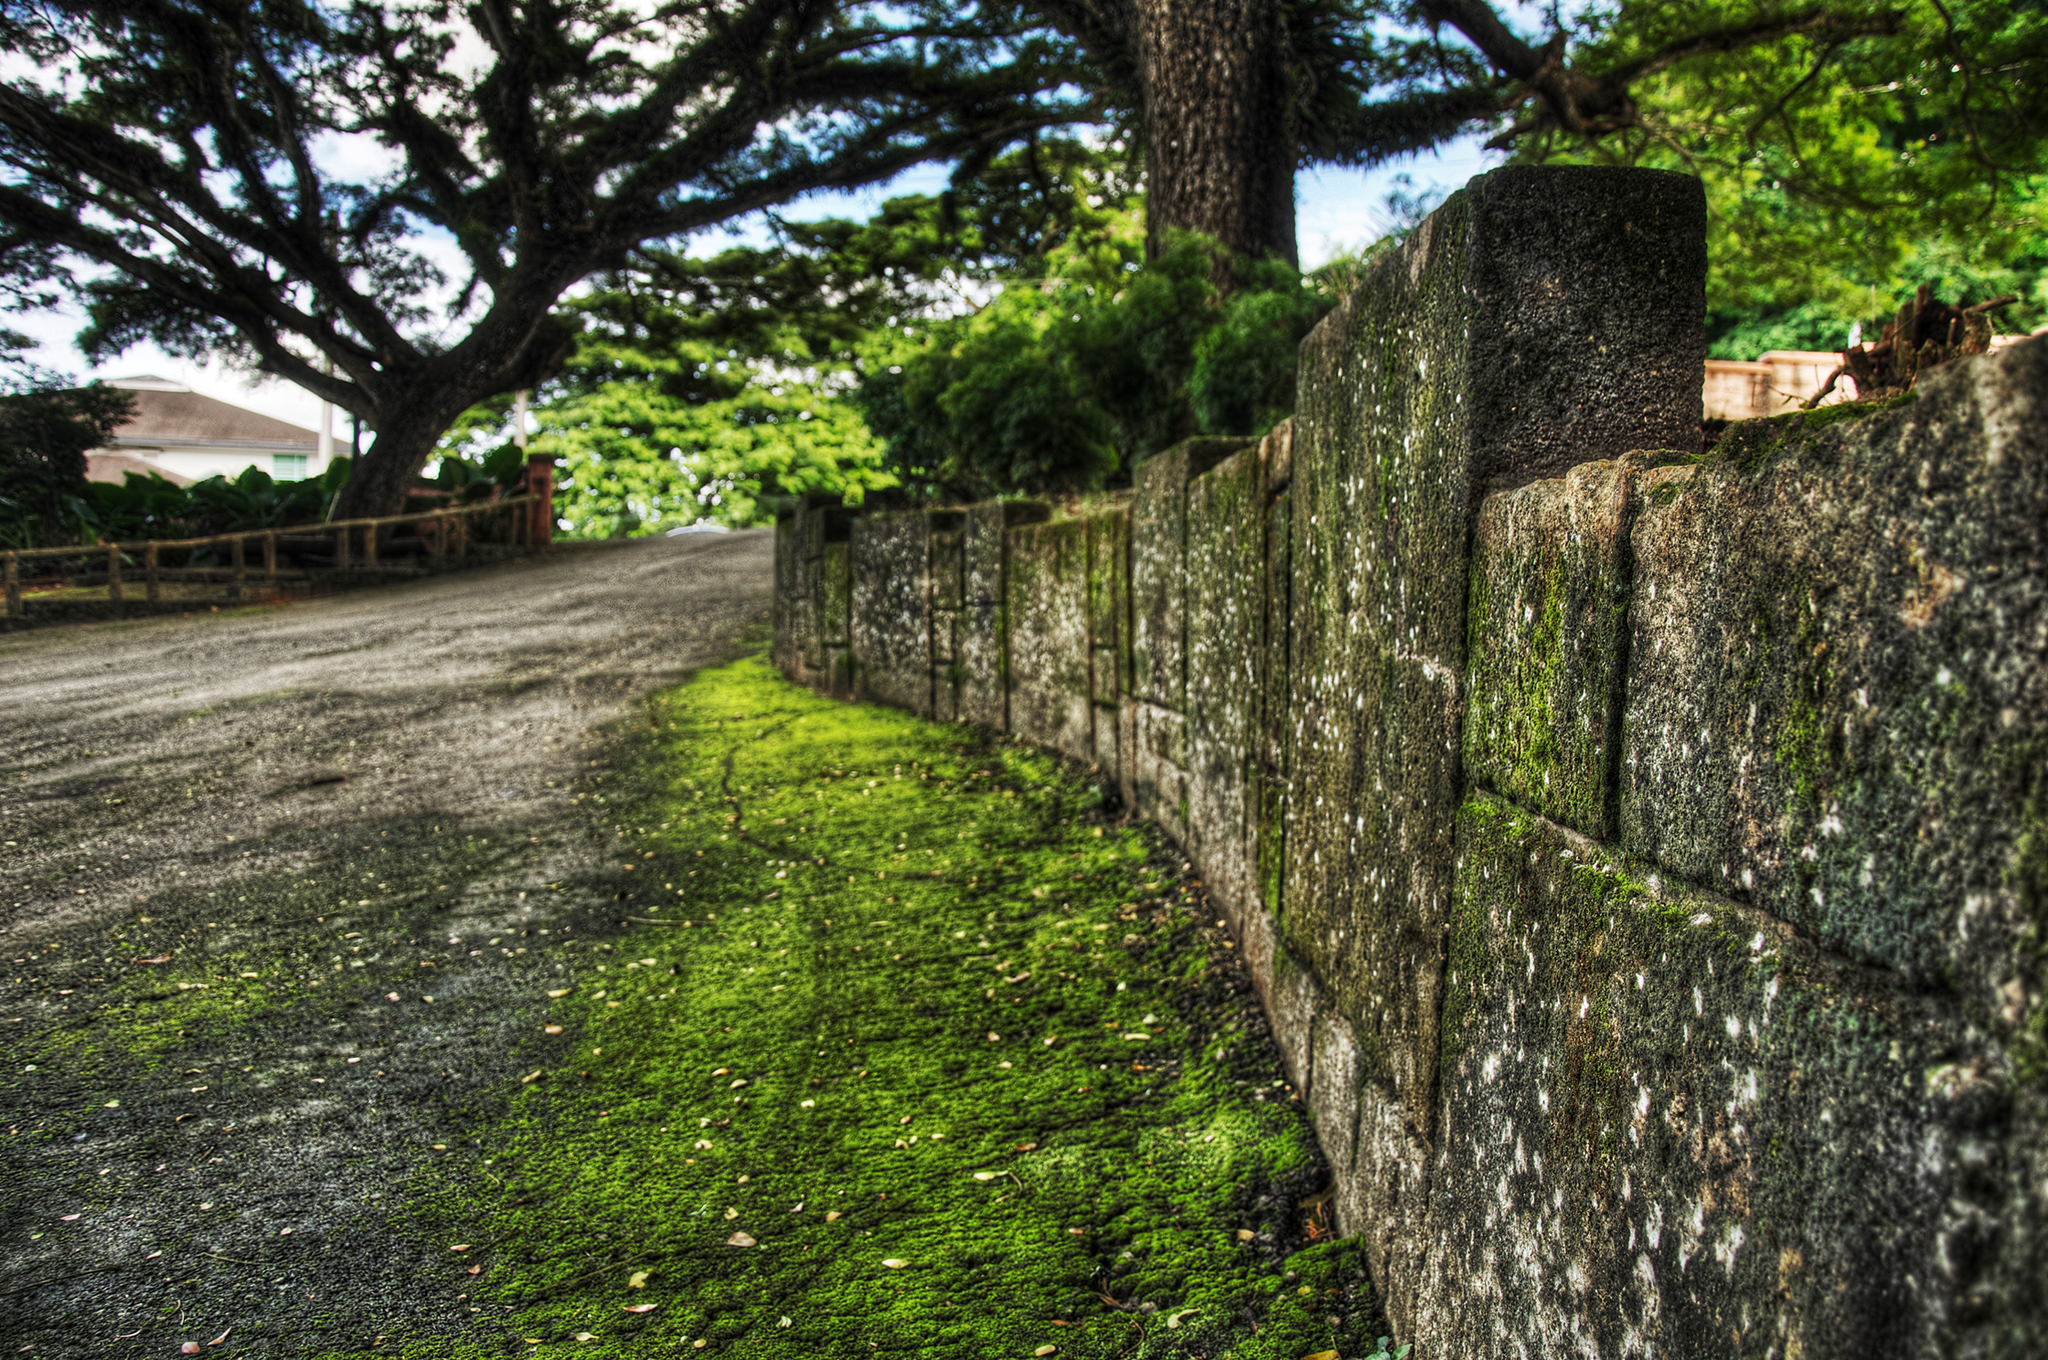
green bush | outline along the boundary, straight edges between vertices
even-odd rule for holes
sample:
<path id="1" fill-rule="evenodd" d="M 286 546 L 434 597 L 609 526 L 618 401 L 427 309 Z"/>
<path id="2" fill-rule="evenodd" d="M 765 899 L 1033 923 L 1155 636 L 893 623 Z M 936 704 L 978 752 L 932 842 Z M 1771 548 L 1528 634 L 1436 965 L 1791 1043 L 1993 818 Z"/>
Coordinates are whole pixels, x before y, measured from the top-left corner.
<path id="1" fill-rule="evenodd" d="M 969 499 L 1004 493 L 1086 490 L 1123 483 L 1137 462 L 1195 433 L 1259 436 L 1292 412 L 1298 343 L 1336 300 L 1328 281 L 1274 261 L 1234 264 L 1242 288 L 1225 300 L 1214 283 L 1224 264 L 1211 241 L 1181 235 L 1155 260 L 1139 263 L 1141 236 L 1134 221 L 1125 229 L 1052 254 L 1045 278 L 1014 281 L 972 315 L 878 333 L 862 357 L 862 380 L 853 397 L 871 428 L 888 442 L 889 467 L 915 497 Z"/>

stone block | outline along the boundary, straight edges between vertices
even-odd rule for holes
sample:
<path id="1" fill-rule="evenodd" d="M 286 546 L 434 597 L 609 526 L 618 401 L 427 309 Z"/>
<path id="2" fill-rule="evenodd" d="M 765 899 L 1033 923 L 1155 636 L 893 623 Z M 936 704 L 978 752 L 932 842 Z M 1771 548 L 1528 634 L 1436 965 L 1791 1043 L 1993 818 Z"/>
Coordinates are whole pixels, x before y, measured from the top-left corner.
<path id="1" fill-rule="evenodd" d="M 956 712 L 958 721 L 975 723 L 999 731 L 1008 730 L 1004 614 L 1003 606 L 996 602 L 970 602 L 961 609 L 955 624 Z"/>
<path id="2" fill-rule="evenodd" d="M 1088 628 L 1088 530 L 1082 519 L 1064 519 L 1008 530 L 1005 564 L 1010 730 L 1016 735 L 1088 763 L 1095 759 Z"/>
<path id="3" fill-rule="evenodd" d="M 966 507 L 962 512 L 962 599 L 969 603 L 1000 603 L 1003 597 L 1004 535 L 1009 528 L 1044 522 L 1051 516 L 1050 506 L 1034 501 L 989 501 Z"/>
<path id="4" fill-rule="evenodd" d="M 824 671 L 820 683 L 832 697 L 851 700 L 854 696 L 854 674 L 851 647 L 839 646 L 827 646 L 824 650 Z"/>
<path id="5" fill-rule="evenodd" d="M 1266 496 L 1269 501 L 1286 490 L 1291 480 L 1292 472 L 1293 422 L 1291 418 L 1281 422 L 1261 440 L 1261 458 L 1265 468 L 1266 484 Z"/>
<path id="6" fill-rule="evenodd" d="M 1130 517 L 1128 505 L 1091 513 L 1085 517 L 1089 540 L 1088 610 L 1091 645 L 1096 649 L 1095 696 L 1100 702 L 1115 703 L 1128 688 L 1130 565 L 1129 559 Z"/>
<path id="7" fill-rule="evenodd" d="M 1187 440 L 1144 461 L 1134 470 L 1131 512 L 1131 692 L 1141 699 L 1184 713 L 1186 698 L 1186 490 L 1190 481 L 1248 444 L 1245 440 L 1200 438 Z"/>
<path id="8" fill-rule="evenodd" d="M 864 700 L 894 705 L 925 716 L 932 715 L 931 603 L 928 577 L 929 523 L 926 514 L 912 512 L 866 516 L 854 522 L 851 544 L 850 635 L 855 692 Z"/>
<path id="9" fill-rule="evenodd" d="M 931 528 L 930 549 L 930 575 L 933 609 L 950 610 L 959 608 L 964 597 L 964 557 L 966 513 L 958 511 L 930 511 Z"/>
<path id="10" fill-rule="evenodd" d="M 1623 723 L 1621 834 L 1626 849 L 1787 920 L 1848 957 L 1961 993 L 2000 1032 L 2015 1033 L 2041 1012 L 2048 848 L 2048 340 L 2038 339 L 1931 371 L 1906 402 L 1880 411 L 1846 405 L 1738 425 L 1690 479 L 1658 489 L 1635 522 L 1632 631 Z"/>
<path id="11" fill-rule="evenodd" d="M 1826 953 L 1770 915 L 1700 891 L 1481 792 L 1463 807 L 1443 1032 L 1443 1093 L 1413 1330 L 1438 1355 L 1578 1354 L 1851 1357 L 1891 1351 L 1933 1355 L 1997 1353 L 2044 1332 L 2048 1295 L 2037 1289 L 2042 1248 L 2023 1221 L 2039 1213 L 2040 1103 L 2014 1104 L 1997 1054 L 1954 1002 Z"/>
<path id="12" fill-rule="evenodd" d="M 1255 867 L 1253 779 L 1259 765 L 1267 608 L 1265 465 L 1258 445 L 1236 452 L 1190 482 L 1186 495 L 1186 617 L 1188 808 L 1185 848 L 1199 868 L 1212 896 L 1231 906 L 1258 901 Z"/>
<path id="13" fill-rule="evenodd" d="M 827 647 L 845 647 L 850 641 L 849 625 L 851 578 L 851 542 L 829 542 L 824 545 L 818 568 L 818 604 L 819 634 L 821 645 Z"/>
<path id="14" fill-rule="evenodd" d="M 773 639 L 771 658 L 778 671 L 794 680 L 803 680 L 804 616 L 809 610 L 804 598 L 808 584 L 801 555 L 801 524 L 796 515 L 783 515 L 776 520 L 774 550 Z"/>
<path id="15" fill-rule="evenodd" d="M 1630 568 L 1627 533 L 1637 481 L 1686 475 L 1686 468 L 1655 469 L 1653 456 L 1635 455 L 1576 466 L 1560 478 L 1543 479 L 1485 497 L 1474 523 L 1466 625 L 1467 653 L 1463 753 L 1468 778 L 1589 836 L 1612 835 L 1620 695 Z"/>
<path id="16" fill-rule="evenodd" d="M 1327 998 L 1311 971 L 1284 947 L 1278 947 L 1273 956 L 1268 1013 L 1288 1078 L 1298 1091 L 1310 1092 L 1313 1082 L 1313 1034 L 1315 1017 L 1327 1010 Z"/>
<path id="17" fill-rule="evenodd" d="M 1099 770 L 1099 786 L 1105 793 L 1119 796 L 1123 780 L 1123 754 L 1120 743 L 1119 707 L 1113 704 L 1095 703 L 1092 714 L 1094 749 L 1094 764 Z"/>
<path id="18" fill-rule="evenodd" d="M 1475 179 L 1366 274 L 1355 291 L 1305 341 L 1291 456 L 1292 595 L 1285 936 L 1355 1024 L 1367 1082 L 1416 1119 L 1431 1111 L 1442 943 L 1454 866 L 1470 521 L 1489 479 L 1535 475 L 1643 447 L 1682 447 L 1697 439 L 1703 354 L 1704 200 L 1698 181 L 1671 173 L 1581 168 L 1510 168 Z"/>
<path id="19" fill-rule="evenodd" d="M 1182 714 L 1142 701 L 1126 701 L 1124 706 L 1129 740 L 1127 804 L 1139 815 L 1152 818 L 1176 841 L 1185 844 L 1188 802 L 1186 718 Z"/>

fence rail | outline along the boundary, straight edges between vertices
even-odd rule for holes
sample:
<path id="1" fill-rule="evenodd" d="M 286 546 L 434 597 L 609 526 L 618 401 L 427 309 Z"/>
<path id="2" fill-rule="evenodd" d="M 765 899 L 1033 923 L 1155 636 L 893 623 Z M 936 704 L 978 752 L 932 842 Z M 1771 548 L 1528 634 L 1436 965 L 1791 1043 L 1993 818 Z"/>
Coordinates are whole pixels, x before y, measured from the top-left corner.
<path id="1" fill-rule="evenodd" d="M 134 600 L 132 589 L 139 584 L 147 606 L 165 604 L 165 586 L 226 585 L 228 601 L 242 601 L 254 590 L 274 592 L 286 586 L 377 575 L 406 576 L 445 570 L 452 561 L 495 559 L 537 549 L 548 541 L 551 497 L 539 493 L 432 511 L 168 540 L 144 540 L 0 552 L 7 619 L 26 619 L 32 605 L 103 603 L 117 613 Z M 181 593 L 181 603 L 199 598 Z"/>

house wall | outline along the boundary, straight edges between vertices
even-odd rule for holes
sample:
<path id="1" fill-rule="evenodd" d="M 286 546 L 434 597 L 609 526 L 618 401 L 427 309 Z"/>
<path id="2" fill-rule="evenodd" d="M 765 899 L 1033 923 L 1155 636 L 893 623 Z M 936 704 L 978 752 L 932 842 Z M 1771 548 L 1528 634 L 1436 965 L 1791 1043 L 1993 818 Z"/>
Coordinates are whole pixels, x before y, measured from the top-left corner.
<path id="1" fill-rule="evenodd" d="M 1304 343 L 1297 418 L 1256 445 L 1187 444 L 1140 466 L 1128 507 L 1011 529 L 987 506 L 963 512 L 1004 567 L 994 619 L 1004 701 L 966 713 L 1091 763 L 1181 843 L 1234 925 L 1329 1164 L 1338 1227 L 1361 1238 L 1396 1329 L 1423 1356 L 1858 1357 L 1881 1352 L 2033 1356 L 2048 1335 L 2048 1009 L 2042 991 L 2048 876 L 2048 338 L 1936 369 L 1906 401 L 1753 420 L 1700 453 L 1705 208 L 1696 181 L 1652 172 L 1575 168 L 1495 171 L 1446 203 Z"/>

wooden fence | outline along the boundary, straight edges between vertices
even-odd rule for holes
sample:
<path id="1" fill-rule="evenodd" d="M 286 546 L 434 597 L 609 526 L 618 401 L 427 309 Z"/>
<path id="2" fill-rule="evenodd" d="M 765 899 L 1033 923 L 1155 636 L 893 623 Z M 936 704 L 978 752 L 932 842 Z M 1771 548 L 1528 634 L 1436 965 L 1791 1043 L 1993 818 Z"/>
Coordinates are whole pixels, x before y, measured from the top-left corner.
<path id="1" fill-rule="evenodd" d="M 147 612 L 219 599 L 235 602 L 333 586 L 432 574 L 455 567 L 534 551 L 548 543 L 551 496 L 526 494 L 472 505 L 419 513 L 213 535 L 190 539 L 108 543 L 0 552 L 8 620 L 28 620 L 41 613 L 99 615 Z"/>

